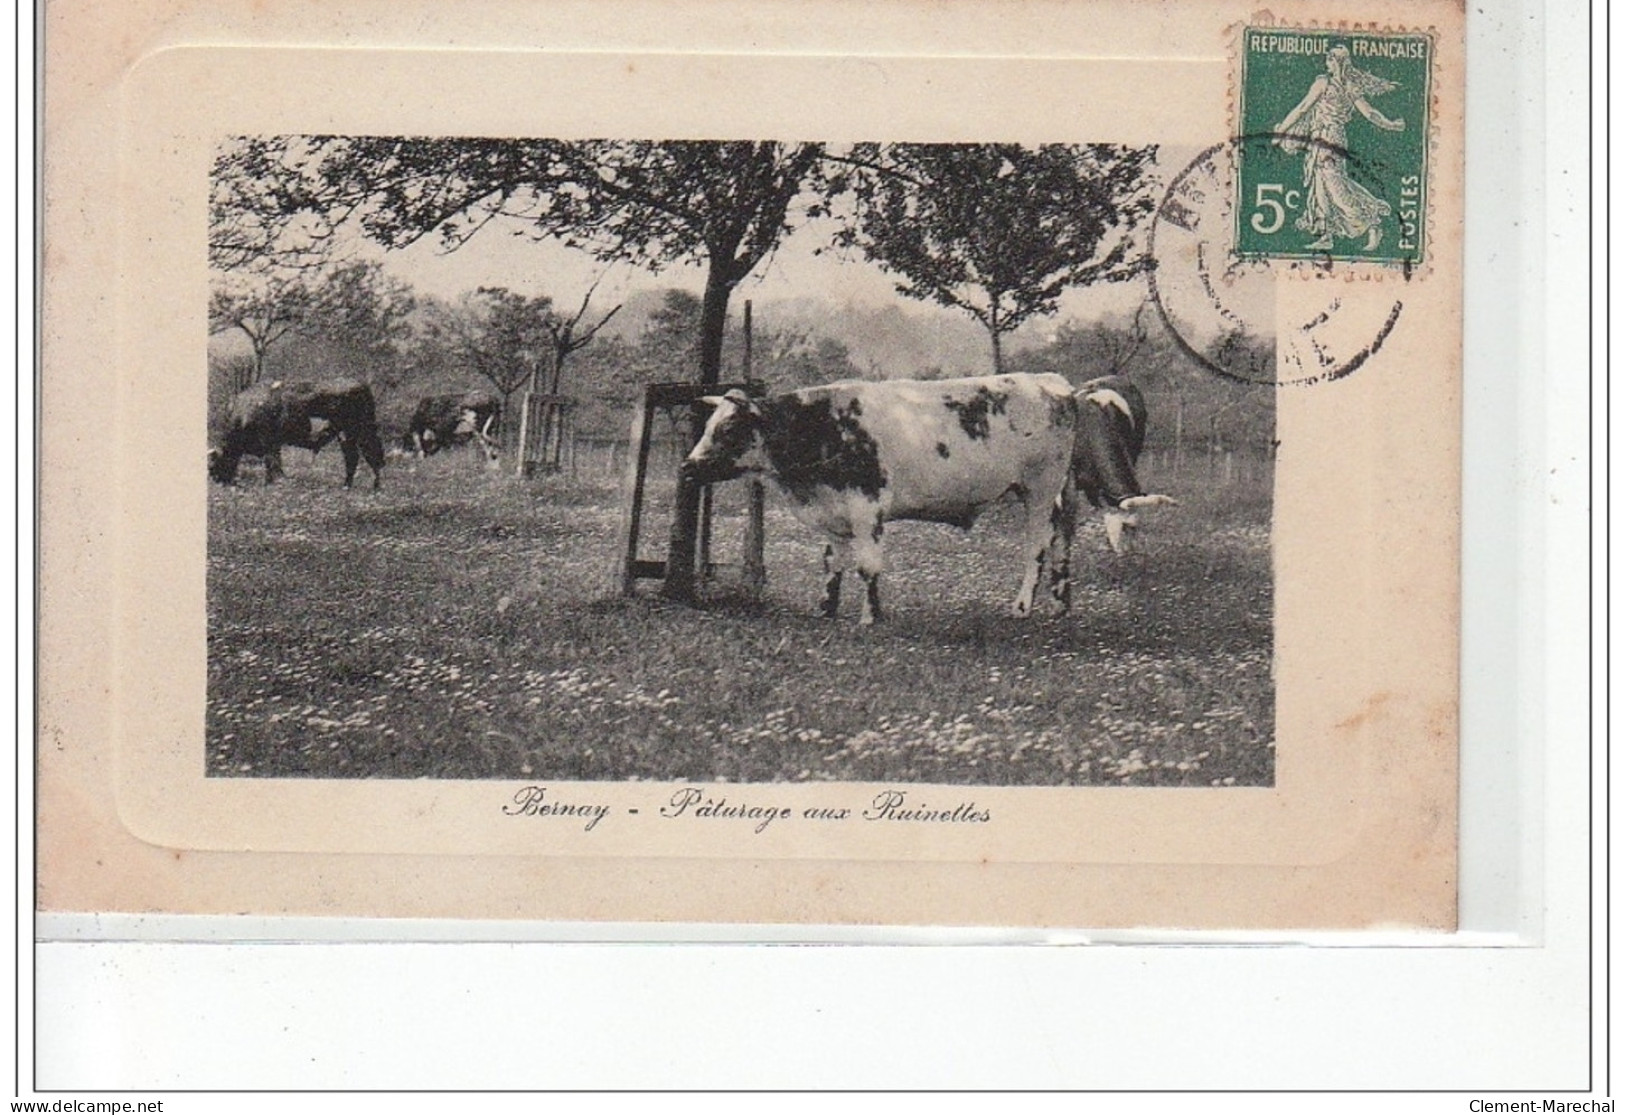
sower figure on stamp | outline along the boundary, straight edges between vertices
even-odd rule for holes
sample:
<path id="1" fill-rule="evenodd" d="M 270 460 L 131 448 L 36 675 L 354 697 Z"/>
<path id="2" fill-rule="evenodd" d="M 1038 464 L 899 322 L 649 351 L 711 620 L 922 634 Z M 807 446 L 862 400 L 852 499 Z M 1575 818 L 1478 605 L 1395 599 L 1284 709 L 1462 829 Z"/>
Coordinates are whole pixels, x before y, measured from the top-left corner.
<path id="1" fill-rule="evenodd" d="M 1303 149 L 1305 156 L 1303 179 L 1306 187 L 1304 209 L 1295 226 L 1318 237 L 1307 246 L 1313 250 L 1332 249 L 1334 237 L 1353 238 L 1366 236 L 1365 251 L 1375 250 L 1382 238 L 1382 220 L 1392 212 L 1391 206 L 1354 180 L 1348 173 L 1346 127 L 1355 111 L 1381 129 L 1400 132 L 1405 126 L 1402 119 L 1389 119 L 1369 104 L 1367 98 L 1395 89 L 1397 84 L 1353 66 L 1347 47 L 1337 46 L 1327 52 L 1327 73 L 1316 78 L 1306 96 L 1278 125 L 1276 143 L 1286 150 Z M 1306 137 L 1308 143 L 1291 137 Z"/>

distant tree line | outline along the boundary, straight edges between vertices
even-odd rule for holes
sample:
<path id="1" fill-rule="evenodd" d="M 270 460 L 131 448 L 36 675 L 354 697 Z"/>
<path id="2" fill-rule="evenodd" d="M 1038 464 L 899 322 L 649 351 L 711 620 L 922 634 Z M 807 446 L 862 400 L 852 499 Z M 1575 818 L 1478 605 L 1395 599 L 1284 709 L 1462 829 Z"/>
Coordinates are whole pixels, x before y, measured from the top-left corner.
<path id="1" fill-rule="evenodd" d="M 635 331 L 610 332 L 599 328 L 609 315 L 589 316 L 589 342 L 563 352 L 561 318 L 547 296 L 526 296 L 501 288 L 482 288 L 451 301 L 415 295 L 402 284 L 383 279 L 375 299 L 353 296 L 360 287 L 353 275 L 347 283 L 358 322 L 326 313 L 300 319 L 264 352 L 219 350 L 212 362 L 211 399 L 217 407 L 259 374 L 291 380 L 354 374 L 374 384 L 386 428 L 402 431 L 419 397 L 474 388 L 492 389 L 511 406 L 516 395 L 539 377 L 544 389 L 571 398 L 574 431 L 602 441 L 626 437 L 629 411 L 647 384 L 680 380 L 698 357 L 702 298 L 671 287 Z M 1195 362 L 1174 342 L 1151 307 L 1092 322 L 1063 321 L 1043 342 L 1013 349 L 1005 359 L 1009 371 L 1057 372 L 1077 384 L 1105 375 L 1127 375 L 1146 393 L 1152 413 L 1147 450 L 1176 472 L 1231 452 L 1266 458 L 1274 452 L 1273 390 L 1228 379 Z M 932 375 L 931 368 L 874 366 L 856 359 L 845 343 L 806 326 L 787 326 L 758 315 L 751 344 L 751 376 L 776 391 L 853 378 Z M 744 376 L 744 336 L 735 314 L 722 344 L 723 379 Z M 1269 345 L 1259 339 L 1236 334 L 1213 345 L 1249 346 L 1260 368 L 1274 360 Z"/>

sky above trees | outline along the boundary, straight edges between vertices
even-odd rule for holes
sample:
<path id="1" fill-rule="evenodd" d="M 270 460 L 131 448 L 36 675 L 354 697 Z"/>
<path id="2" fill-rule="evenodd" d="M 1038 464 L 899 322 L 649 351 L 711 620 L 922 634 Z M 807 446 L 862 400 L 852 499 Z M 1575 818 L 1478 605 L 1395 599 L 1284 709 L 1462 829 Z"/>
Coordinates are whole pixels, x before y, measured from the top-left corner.
<path id="1" fill-rule="evenodd" d="M 677 288 L 701 294 L 706 276 L 702 267 L 675 265 L 657 273 L 626 263 L 607 265 L 585 251 L 519 234 L 514 226 L 498 222 L 483 228 L 455 251 L 447 251 L 433 236 L 390 252 L 348 233 L 341 251 L 380 261 L 386 273 L 410 283 L 416 291 L 449 300 L 482 286 L 498 286 L 529 295 L 546 294 L 561 303 L 576 303 L 595 281 L 600 282 L 594 300 L 612 306 L 638 292 Z M 812 298 L 868 306 L 900 305 L 908 313 L 928 316 L 949 315 L 954 312 L 897 294 L 897 277 L 863 258 L 861 251 L 834 252 L 827 249 L 838 222 L 831 217 L 803 221 L 785 236 L 771 256 L 740 283 L 734 297 L 763 303 Z M 1143 279 L 1069 289 L 1060 297 L 1058 313 L 1037 323 L 1045 334 L 1069 320 L 1085 322 L 1132 313 L 1147 295 Z M 1167 147 L 1159 153 L 1158 164 L 1175 165 L 1190 159 L 1191 151 Z"/>

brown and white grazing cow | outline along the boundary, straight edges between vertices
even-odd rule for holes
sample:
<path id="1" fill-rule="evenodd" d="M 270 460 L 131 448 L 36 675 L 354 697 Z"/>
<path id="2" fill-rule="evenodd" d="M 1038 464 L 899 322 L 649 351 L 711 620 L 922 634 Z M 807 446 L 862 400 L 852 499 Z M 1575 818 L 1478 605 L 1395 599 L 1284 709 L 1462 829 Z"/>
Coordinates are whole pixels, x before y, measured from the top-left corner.
<path id="1" fill-rule="evenodd" d="M 283 474 L 280 450 L 286 445 L 318 451 L 333 440 L 339 441 L 345 464 L 345 487 L 351 486 L 359 461 L 364 458 L 375 473 L 373 487 L 378 489 L 385 456 L 377 425 L 375 403 L 370 387 L 356 380 L 340 379 L 321 382 L 275 382 L 255 385 L 238 394 L 232 401 L 227 431 L 220 447 L 209 451 L 210 477 L 223 484 L 233 484 L 241 457 L 254 455 L 264 460 L 267 486 Z"/>
<path id="2" fill-rule="evenodd" d="M 1124 553 L 1132 548 L 1133 531 L 1139 526 L 1138 510 L 1160 506 L 1177 506 L 1177 500 L 1165 495 L 1144 493 L 1135 471 L 1144 444 L 1148 414 L 1142 393 L 1130 380 L 1121 376 L 1108 376 L 1089 381 L 1078 390 L 1078 426 L 1073 462 L 1075 488 L 1093 506 L 1102 508 L 1108 542 L 1115 553 Z"/>
<path id="3" fill-rule="evenodd" d="M 750 472 L 761 473 L 788 496 L 792 512 L 803 522 L 827 534 L 825 616 L 836 614 L 843 571 L 854 563 L 866 585 L 860 621 L 868 625 L 881 617 L 879 590 L 884 523 L 894 520 L 932 521 L 969 528 L 979 513 L 1012 492 L 1025 503 L 1024 576 L 1013 608 L 1016 615 L 1028 615 L 1047 565 L 1051 597 L 1061 612 L 1070 604 L 1070 548 L 1074 509 L 1070 474 L 1077 406 L 1070 383 L 1057 375 L 1007 375 L 942 381 L 848 381 L 757 400 L 738 390 L 702 400 L 715 408 L 700 439 L 682 467 L 693 482 L 712 483 Z"/>
<path id="4" fill-rule="evenodd" d="M 403 440 L 404 447 L 423 458 L 443 449 L 473 441 L 478 442 L 490 462 L 497 459 L 496 436 L 500 421 L 501 403 L 494 395 L 478 391 L 424 397 L 417 406 Z"/>

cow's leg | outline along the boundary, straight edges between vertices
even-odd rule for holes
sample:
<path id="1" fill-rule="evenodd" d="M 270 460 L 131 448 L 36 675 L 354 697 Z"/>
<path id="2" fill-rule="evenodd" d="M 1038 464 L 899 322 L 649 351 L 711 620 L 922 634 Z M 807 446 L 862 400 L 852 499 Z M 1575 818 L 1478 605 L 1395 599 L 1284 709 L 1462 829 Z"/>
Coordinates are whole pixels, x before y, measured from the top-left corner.
<path id="1" fill-rule="evenodd" d="M 381 486 L 381 471 L 384 466 L 385 458 L 382 442 L 376 430 L 363 430 L 357 439 L 359 450 L 374 474 L 373 490 L 377 491 Z M 352 462 L 348 467 L 351 474 L 356 470 Z"/>
<path id="2" fill-rule="evenodd" d="M 1032 612 L 1038 587 L 1042 581 L 1050 555 L 1055 529 L 1053 519 L 1056 511 L 1055 500 L 1042 500 L 1030 490 L 1023 494 L 1026 522 L 1023 538 L 1025 569 L 1023 579 L 1011 612 L 1018 617 L 1028 616 Z"/>
<path id="3" fill-rule="evenodd" d="M 1037 589 L 1048 566 L 1051 598 L 1064 610 L 1070 603 L 1070 540 L 1076 514 L 1076 489 L 1069 476 L 1068 463 L 1062 459 L 1034 475 L 1020 490 L 1026 518 L 1023 542 L 1026 567 L 1021 587 L 1012 609 L 1015 616 L 1030 616 L 1034 606 Z"/>
<path id="4" fill-rule="evenodd" d="M 880 571 L 866 571 L 860 564 L 859 571 L 865 585 L 866 592 L 863 601 L 863 608 L 860 614 L 860 625 L 871 625 L 884 619 L 884 613 L 881 604 L 879 591 Z"/>
<path id="5" fill-rule="evenodd" d="M 344 462 L 345 472 L 344 487 L 348 488 L 352 486 L 354 476 L 360 460 L 360 451 L 353 438 L 347 435 L 342 435 L 339 440 Z"/>
<path id="6" fill-rule="evenodd" d="M 265 477 L 265 484 L 269 486 L 285 475 L 282 463 L 280 447 L 274 447 L 264 455 Z"/>
<path id="7" fill-rule="evenodd" d="M 1048 560 L 1050 597 L 1057 613 L 1066 614 L 1070 610 L 1071 590 L 1070 552 L 1076 524 L 1076 490 L 1069 479 L 1050 511 L 1051 531 Z"/>
<path id="8" fill-rule="evenodd" d="M 1050 507 L 1043 504 L 1028 489 L 1022 496 L 1025 508 L 1025 527 L 1023 535 L 1024 576 L 1011 611 L 1016 617 L 1025 617 L 1031 613 L 1037 591 L 1046 563 L 1051 538 Z"/>
<path id="9" fill-rule="evenodd" d="M 880 576 L 884 567 L 882 545 L 883 525 L 877 517 L 866 531 L 860 527 L 856 533 L 852 544 L 853 556 L 858 570 L 866 589 L 860 614 L 860 624 L 867 626 L 884 619 L 879 592 Z"/>
<path id="10" fill-rule="evenodd" d="M 844 570 L 852 564 L 850 541 L 843 539 L 837 539 L 826 544 L 824 552 L 825 596 L 820 613 L 827 618 L 835 618 L 838 612 L 841 586 Z"/>
<path id="11" fill-rule="evenodd" d="M 1021 586 L 1012 608 L 1012 614 L 1018 617 L 1028 616 L 1032 610 L 1038 584 L 1042 578 L 1047 556 L 1047 536 L 1044 542 L 1035 543 L 1030 530 L 1025 538 L 1026 554 L 1026 568 Z"/>

